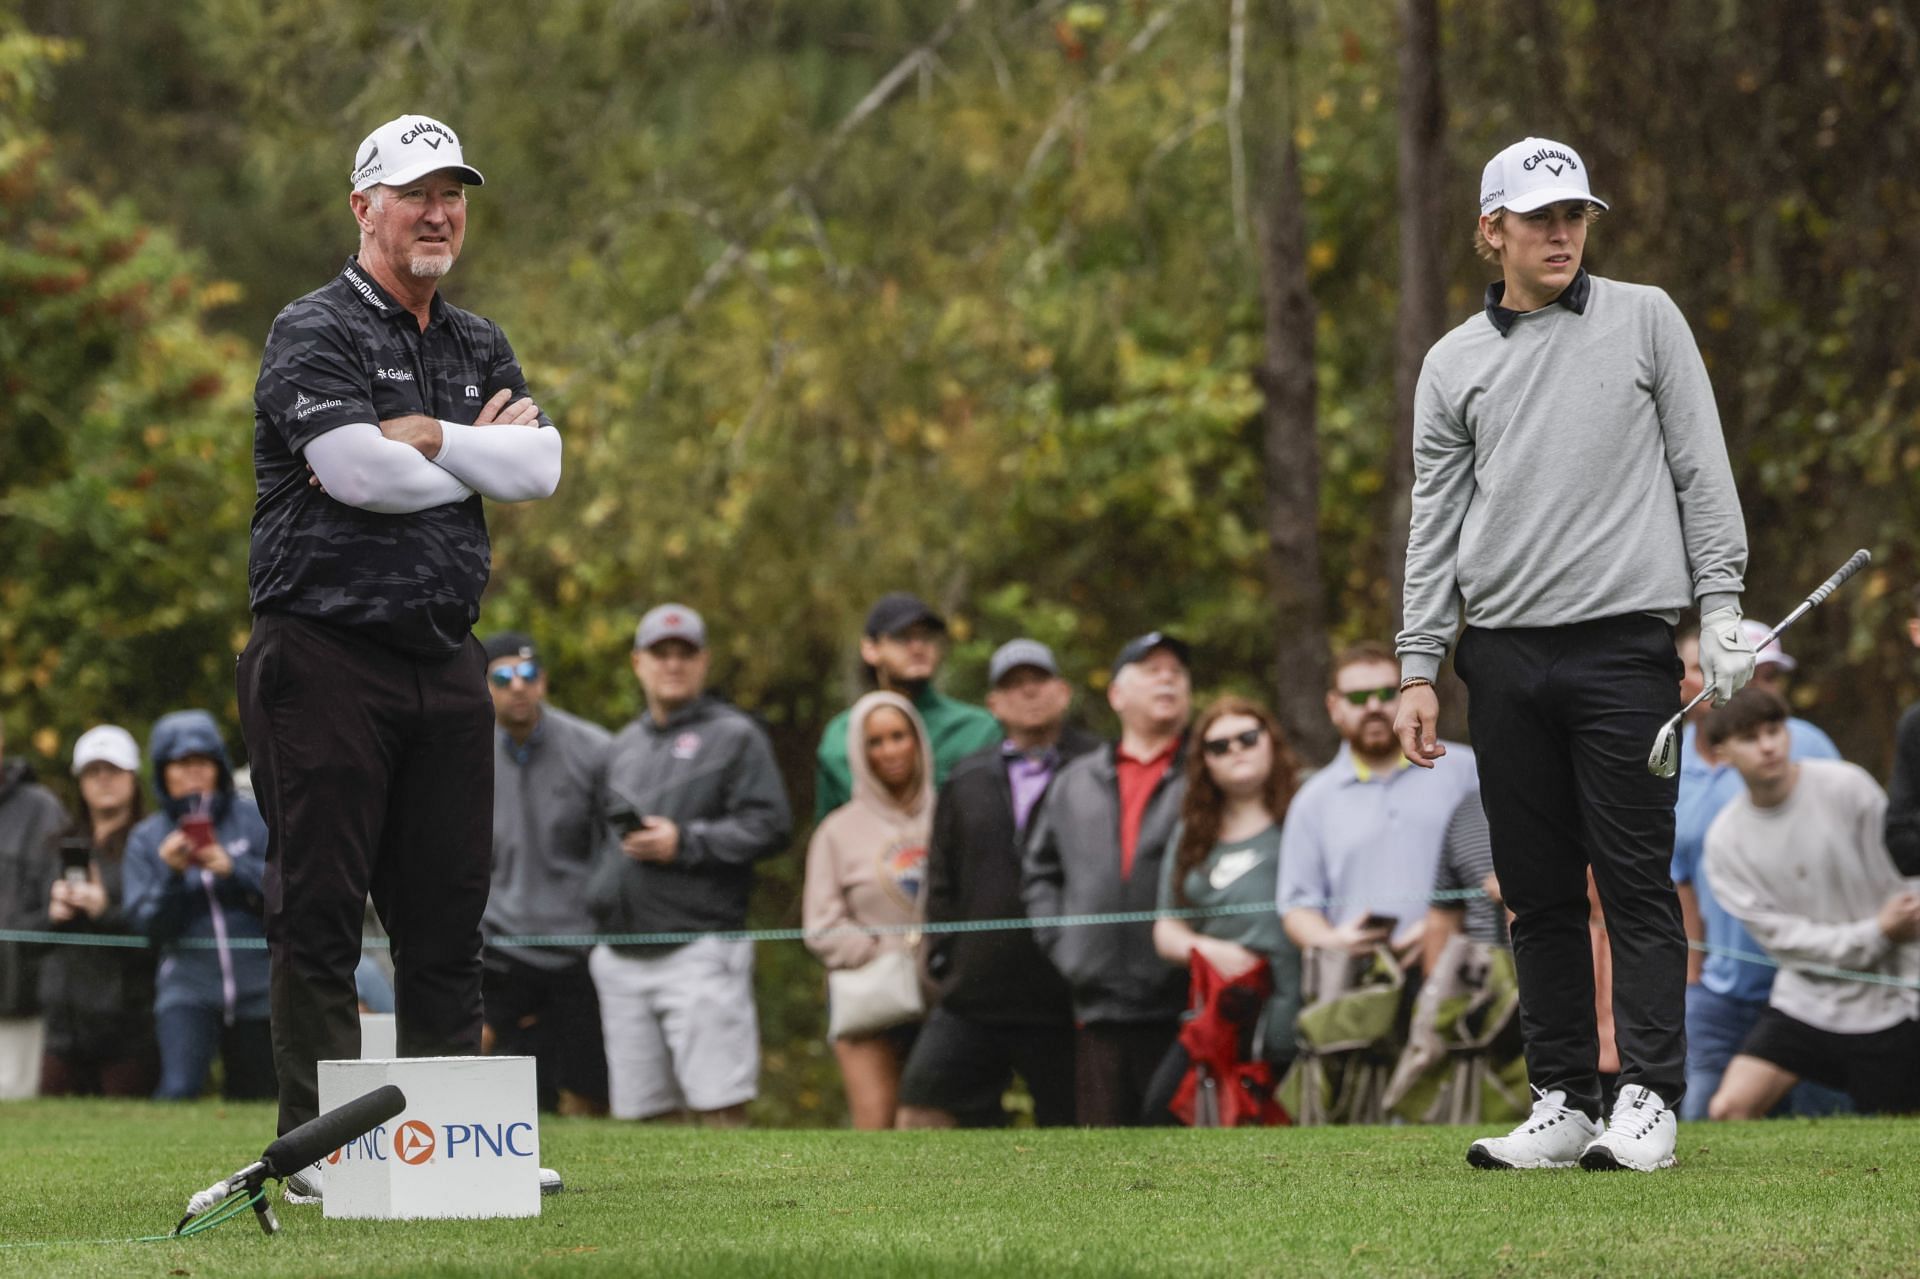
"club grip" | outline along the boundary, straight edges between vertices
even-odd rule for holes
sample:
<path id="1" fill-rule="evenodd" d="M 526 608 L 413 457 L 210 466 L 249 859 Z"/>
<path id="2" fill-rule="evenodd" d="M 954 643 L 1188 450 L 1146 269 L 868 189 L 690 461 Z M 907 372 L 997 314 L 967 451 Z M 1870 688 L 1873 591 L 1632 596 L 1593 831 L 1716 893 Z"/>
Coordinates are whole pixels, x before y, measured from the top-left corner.
<path id="1" fill-rule="evenodd" d="M 1837 589 L 1871 561 L 1871 552 L 1863 548 L 1858 550 L 1825 582 L 1808 597 L 1808 601 L 1811 605 L 1818 606 Z"/>

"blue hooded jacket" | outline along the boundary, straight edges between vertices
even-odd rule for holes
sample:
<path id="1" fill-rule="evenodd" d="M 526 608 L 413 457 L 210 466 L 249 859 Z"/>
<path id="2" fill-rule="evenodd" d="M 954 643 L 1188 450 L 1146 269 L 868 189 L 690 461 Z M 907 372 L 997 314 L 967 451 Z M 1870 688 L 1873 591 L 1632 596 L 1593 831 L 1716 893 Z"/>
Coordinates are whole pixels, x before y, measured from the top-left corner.
<path id="1" fill-rule="evenodd" d="M 161 809 L 140 822 L 129 835 L 124 861 L 126 912 L 132 924 L 161 947 L 162 957 L 156 980 L 156 1013 L 181 1006 L 222 1011 L 227 1022 L 268 1018 L 268 958 L 265 949 L 235 949 L 231 941 L 263 938 L 263 882 L 268 831 L 256 803 L 235 791 L 229 758 L 212 715 L 198 709 L 165 714 L 153 727 L 149 747 L 152 782 Z M 215 838 L 232 860 L 233 872 L 223 879 L 196 865 L 177 872 L 159 858 L 160 845 L 191 809 L 191 799 L 169 799 L 164 785 L 165 764 L 189 755 L 209 756 L 218 766 L 218 780 L 212 806 Z M 212 940 L 212 947 L 183 948 L 172 943 L 187 938 Z"/>

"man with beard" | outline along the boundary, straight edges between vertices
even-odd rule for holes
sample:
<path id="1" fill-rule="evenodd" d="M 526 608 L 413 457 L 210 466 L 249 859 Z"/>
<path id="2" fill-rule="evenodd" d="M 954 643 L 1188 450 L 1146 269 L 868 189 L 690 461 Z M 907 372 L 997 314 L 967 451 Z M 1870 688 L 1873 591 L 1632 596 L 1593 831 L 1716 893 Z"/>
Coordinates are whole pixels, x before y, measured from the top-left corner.
<path id="1" fill-rule="evenodd" d="M 1471 749 L 1453 743 L 1434 769 L 1411 768 L 1392 727 L 1401 676 L 1399 663 L 1386 646 L 1364 641 L 1337 654 L 1326 708 L 1343 742 L 1334 759 L 1300 787 L 1283 824 L 1277 904 L 1287 933 L 1301 948 L 1336 948 L 1359 954 L 1387 940 L 1409 966 L 1418 961 L 1425 926 L 1428 886 L 1433 884 L 1449 822 L 1459 804 L 1478 787 Z"/>
<path id="2" fill-rule="evenodd" d="M 491 565 L 483 498 L 520 502 L 551 495 L 560 477 L 561 438 L 531 399 L 516 355 L 496 323 L 445 303 L 436 287 L 463 249 L 468 188 L 482 184 L 447 125 L 412 113 L 383 124 L 361 143 L 349 180 L 359 248 L 333 280 L 285 307 L 269 331 L 256 390 L 256 495 L 249 573 L 253 630 L 237 671 L 238 702 L 258 798 L 271 833 L 265 881 L 272 1032 L 283 1134 L 318 1114 L 317 1061 L 358 1058 L 361 1045 L 354 977 L 369 894 L 392 940 L 399 1052 L 406 1057 L 477 1054 L 482 1030 L 481 918 L 488 898 L 493 809 L 494 712 L 486 688 L 486 657 L 472 630 Z M 313 1178 L 294 1177 L 289 1193 L 314 1192 Z"/>

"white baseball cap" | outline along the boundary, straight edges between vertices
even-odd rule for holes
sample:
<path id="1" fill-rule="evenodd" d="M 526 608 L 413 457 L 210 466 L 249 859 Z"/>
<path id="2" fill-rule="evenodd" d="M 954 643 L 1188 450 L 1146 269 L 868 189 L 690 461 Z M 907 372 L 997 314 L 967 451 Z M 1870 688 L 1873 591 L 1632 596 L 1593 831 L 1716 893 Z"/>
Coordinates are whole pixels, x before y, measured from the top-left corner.
<path id="1" fill-rule="evenodd" d="M 100 725 L 88 730 L 76 741 L 73 752 L 72 771 L 76 777 L 90 764 L 103 761 L 128 772 L 138 771 L 140 765 L 139 748 L 133 736 L 125 729 L 115 725 Z"/>
<path id="2" fill-rule="evenodd" d="M 1774 665 L 1784 672 L 1790 672 L 1797 668 L 1797 661 L 1786 652 L 1778 640 L 1764 649 L 1758 647 L 1766 638 L 1770 628 L 1762 622 L 1752 619 L 1743 619 L 1740 625 L 1745 638 L 1756 651 L 1756 665 Z"/>
<path id="3" fill-rule="evenodd" d="M 377 184 L 401 185 L 442 169 L 453 169 L 467 185 L 480 186 L 485 182 L 480 172 L 465 164 L 459 139 L 452 129 L 438 121 L 420 114 L 406 114 L 387 122 L 368 135 L 360 144 L 350 176 L 351 189 L 357 193 Z"/>
<path id="4" fill-rule="evenodd" d="M 1480 212 L 1483 216 L 1503 207 L 1520 214 L 1560 201 L 1582 200 L 1606 209 L 1607 203 L 1591 195 L 1585 163 L 1570 146 L 1547 139 L 1530 136 L 1503 149 L 1484 167 L 1480 191 Z"/>

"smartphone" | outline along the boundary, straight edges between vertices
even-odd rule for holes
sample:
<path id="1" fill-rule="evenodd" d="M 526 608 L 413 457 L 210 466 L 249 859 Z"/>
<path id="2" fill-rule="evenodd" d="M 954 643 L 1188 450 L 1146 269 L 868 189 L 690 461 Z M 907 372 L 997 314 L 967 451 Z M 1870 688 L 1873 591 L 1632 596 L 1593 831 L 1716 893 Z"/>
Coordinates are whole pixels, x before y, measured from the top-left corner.
<path id="1" fill-rule="evenodd" d="M 203 813 L 190 813 L 181 818 L 178 829 L 186 836 L 190 846 L 196 852 L 214 843 L 214 824 L 210 815 Z"/>
<path id="2" fill-rule="evenodd" d="M 58 841 L 63 880 L 70 884 L 83 884 L 89 881 L 93 850 L 91 841 L 83 837 L 65 837 Z"/>
<path id="3" fill-rule="evenodd" d="M 1369 913 L 1361 922 L 1361 929 L 1368 931 L 1379 931 L 1391 936 L 1398 926 L 1399 922 L 1399 917 L 1374 913 Z"/>
<path id="4" fill-rule="evenodd" d="M 622 836 L 632 833 L 643 828 L 648 824 L 647 819 L 632 809 L 624 807 L 607 811 L 606 820 Z"/>

